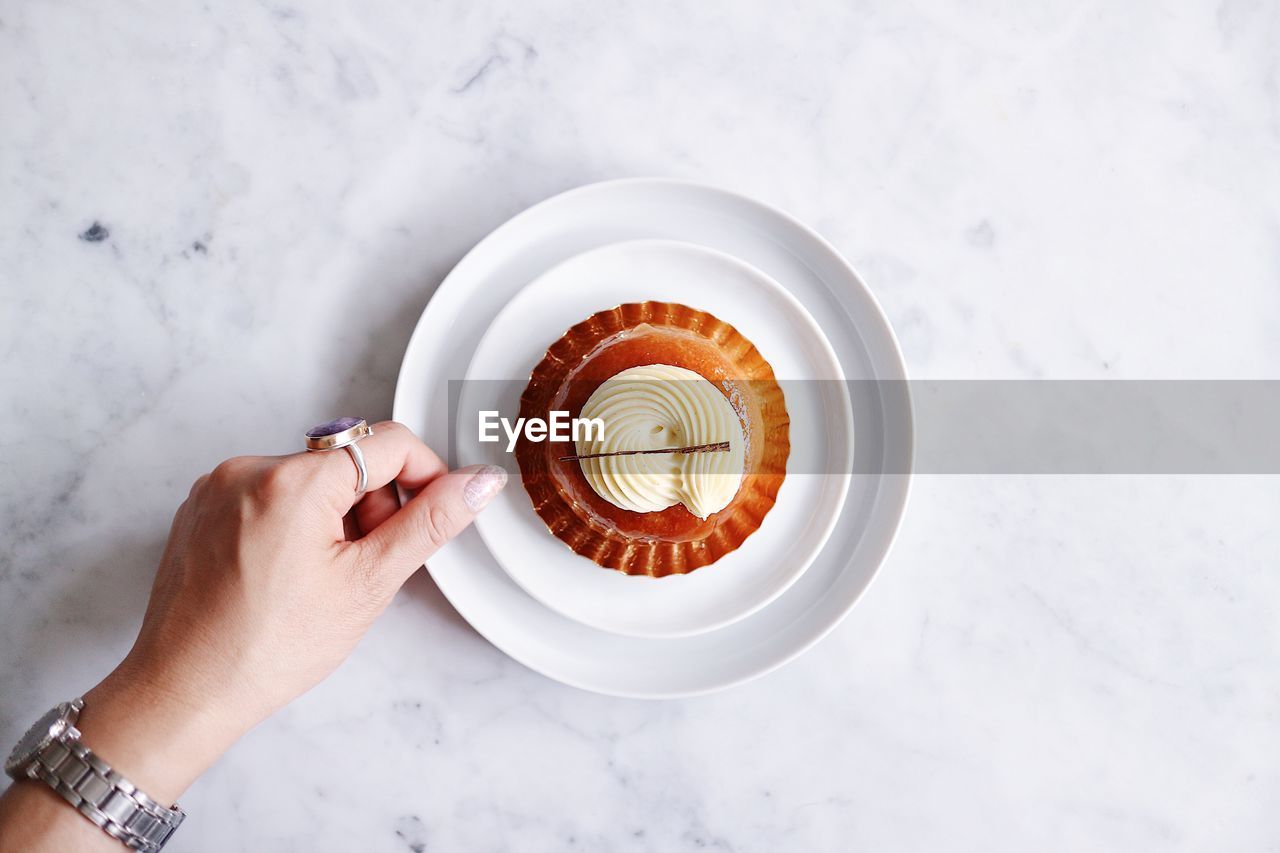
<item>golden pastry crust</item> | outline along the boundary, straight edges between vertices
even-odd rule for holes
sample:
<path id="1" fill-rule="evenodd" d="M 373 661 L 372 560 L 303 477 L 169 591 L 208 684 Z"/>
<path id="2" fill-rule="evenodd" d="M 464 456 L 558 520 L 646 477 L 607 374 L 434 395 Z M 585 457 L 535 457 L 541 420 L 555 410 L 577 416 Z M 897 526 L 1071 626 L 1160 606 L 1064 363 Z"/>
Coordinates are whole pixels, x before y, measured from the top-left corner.
<path id="1" fill-rule="evenodd" d="M 559 457 L 575 453 L 574 442 L 530 442 L 522 435 L 515 448 L 524 486 L 536 511 L 550 531 L 576 552 L 604 567 L 635 575 L 661 576 L 686 573 L 712 563 L 739 547 L 759 526 L 776 501 L 790 451 L 789 422 L 784 397 L 768 362 L 739 331 L 708 313 L 675 303 L 648 302 L 627 304 L 597 313 L 571 328 L 551 346 L 532 374 L 521 399 L 520 417 L 547 419 L 552 410 L 566 411 L 576 419 L 586 401 L 601 383 L 627 368 L 653 363 L 670 364 L 697 372 L 718 387 L 730 401 L 742 422 L 745 442 L 745 472 L 735 498 L 722 510 L 702 520 L 678 504 L 660 512 L 638 513 L 616 507 L 598 496 L 587 483 L 577 461 L 559 461 Z"/>

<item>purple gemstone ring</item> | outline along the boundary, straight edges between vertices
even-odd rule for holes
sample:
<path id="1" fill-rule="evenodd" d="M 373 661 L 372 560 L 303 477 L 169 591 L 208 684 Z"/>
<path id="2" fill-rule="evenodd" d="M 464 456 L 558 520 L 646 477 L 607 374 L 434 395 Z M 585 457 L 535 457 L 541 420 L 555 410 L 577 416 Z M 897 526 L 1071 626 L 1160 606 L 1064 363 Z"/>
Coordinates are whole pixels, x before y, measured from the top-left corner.
<path id="1" fill-rule="evenodd" d="M 346 449 L 357 468 L 358 478 L 355 494 L 360 495 L 366 491 L 368 480 L 367 470 L 364 457 L 357 443 L 364 438 L 373 434 L 373 430 L 363 418 L 341 417 L 313 427 L 305 433 L 306 447 L 307 451 L 323 451 Z"/>

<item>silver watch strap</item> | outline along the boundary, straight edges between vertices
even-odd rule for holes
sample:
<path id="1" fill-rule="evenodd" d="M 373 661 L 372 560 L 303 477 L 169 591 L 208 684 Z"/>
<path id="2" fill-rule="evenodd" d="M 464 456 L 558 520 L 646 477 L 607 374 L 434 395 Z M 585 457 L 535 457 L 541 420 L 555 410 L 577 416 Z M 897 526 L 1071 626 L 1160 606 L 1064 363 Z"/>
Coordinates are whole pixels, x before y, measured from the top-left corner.
<path id="1" fill-rule="evenodd" d="M 91 821 L 130 848 L 152 853 L 159 851 L 185 818 L 185 813 L 177 807 L 164 807 L 139 790 L 77 740 L 61 741 L 55 740 L 39 752 L 29 770 L 30 775 L 47 783 Z"/>

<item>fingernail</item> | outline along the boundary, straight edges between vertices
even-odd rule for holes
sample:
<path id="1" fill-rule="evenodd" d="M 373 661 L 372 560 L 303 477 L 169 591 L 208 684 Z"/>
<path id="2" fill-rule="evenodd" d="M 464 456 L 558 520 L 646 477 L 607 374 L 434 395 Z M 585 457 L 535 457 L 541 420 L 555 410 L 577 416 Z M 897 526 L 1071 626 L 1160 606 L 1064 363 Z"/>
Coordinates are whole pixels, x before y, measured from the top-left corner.
<path id="1" fill-rule="evenodd" d="M 508 477 L 506 471 L 501 467 L 490 465 L 484 465 L 477 470 L 465 484 L 463 492 L 463 498 L 466 505 L 472 512 L 478 512 L 486 506 L 490 501 L 506 484 Z"/>

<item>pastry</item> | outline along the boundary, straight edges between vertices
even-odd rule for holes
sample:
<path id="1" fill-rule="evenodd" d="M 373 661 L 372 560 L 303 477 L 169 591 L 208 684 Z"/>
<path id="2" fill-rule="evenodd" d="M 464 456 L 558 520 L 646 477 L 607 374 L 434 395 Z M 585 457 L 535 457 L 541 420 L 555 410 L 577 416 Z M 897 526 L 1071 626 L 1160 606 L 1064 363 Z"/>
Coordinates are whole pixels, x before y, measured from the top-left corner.
<path id="1" fill-rule="evenodd" d="M 603 425 L 603 435 L 582 430 L 573 441 L 533 441 L 522 435 L 515 449 L 524 485 L 540 518 L 569 548 L 602 566 L 633 575 L 663 576 L 686 573 L 712 563 L 739 547 L 763 522 L 784 479 L 789 451 L 789 421 L 783 394 L 766 359 L 736 329 L 706 312 L 672 302 L 629 303 L 590 316 L 553 343 L 532 373 L 521 399 L 521 418 L 548 420 L 554 410 Z M 669 454 L 665 449 L 708 445 L 718 449 Z"/>

